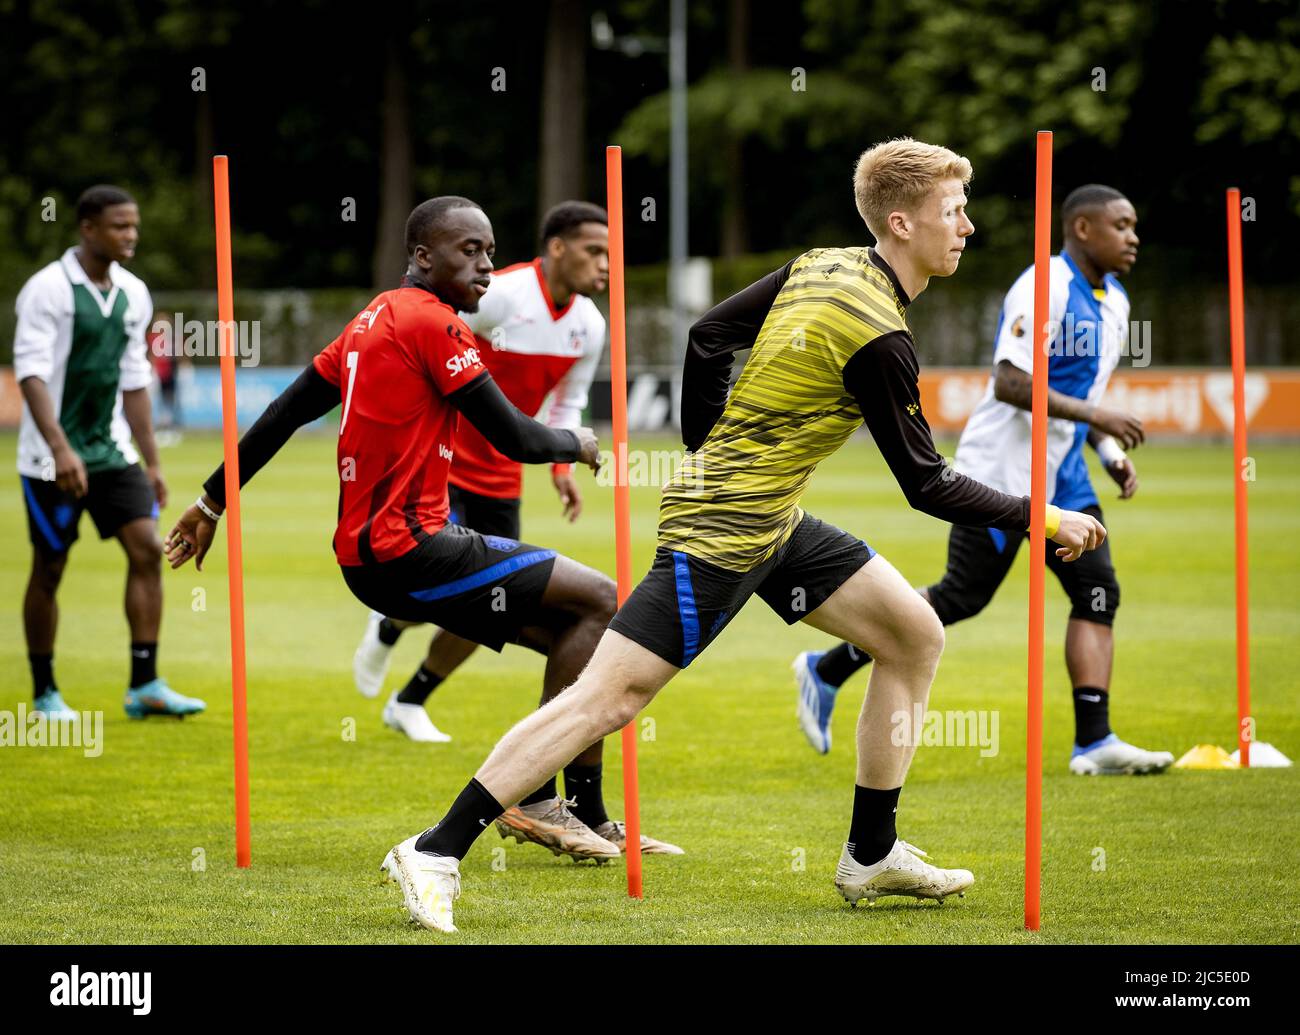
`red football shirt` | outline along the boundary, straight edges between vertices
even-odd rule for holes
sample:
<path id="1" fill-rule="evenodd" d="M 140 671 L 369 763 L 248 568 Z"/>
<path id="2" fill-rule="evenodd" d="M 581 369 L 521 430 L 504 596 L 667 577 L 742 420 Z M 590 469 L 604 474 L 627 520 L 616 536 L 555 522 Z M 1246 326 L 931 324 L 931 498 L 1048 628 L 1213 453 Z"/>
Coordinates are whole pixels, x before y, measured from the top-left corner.
<path id="1" fill-rule="evenodd" d="M 477 337 L 480 355 L 504 394 L 521 411 L 554 427 L 576 429 L 587 404 L 590 386 L 604 348 L 605 320 L 590 298 L 575 293 L 562 308 L 556 305 L 547 287 L 540 258 L 494 272 L 489 289 L 480 300 L 478 310 L 463 317 Z M 459 427 L 449 483 L 484 497 L 516 499 L 522 495 L 522 465 L 503 456 L 467 421 Z M 546 396 L 553 395 L 547 414 L 540 414 Z"/>
<path id="2" fill-rule="evenodd" d="M 446 397 L 485 372 L 473 334 L 453 309 L 422 287 L 403 287 L 378 295 L 314 361 L 315 370 L 339 388 L 342 405 L 338 450 L 340 487 L 339 520 L 333 543 L 339 565 L 352 566 L 399 557 L 445 526 L 448 510 L 446 485 L 459 414 Z"/>

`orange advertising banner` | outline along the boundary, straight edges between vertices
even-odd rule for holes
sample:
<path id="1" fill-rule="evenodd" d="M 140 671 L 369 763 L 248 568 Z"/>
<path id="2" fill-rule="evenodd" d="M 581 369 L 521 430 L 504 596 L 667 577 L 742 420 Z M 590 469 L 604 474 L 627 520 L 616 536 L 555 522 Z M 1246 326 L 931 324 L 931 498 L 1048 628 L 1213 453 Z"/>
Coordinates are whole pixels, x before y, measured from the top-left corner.
<path id="1" fill-rule="evenodd" d="M 1170 434 L 1188 436 L 1230 436 L 1233 422 L 1232 376 L 1230 370 L 1203 368 L 1169 368 L 1162 370 L 1116 370 L 1101 405 L 1137 415 L 1150 435 Z M 1249 432 L 1280 436 L 1300 436 L 1300 370 L 1288 368 L 1249 369 L 1245 377 L 1245 410 Z M 939 367 L 921 370 L 920 386 L 923 411 L 933 431 L 958 434 L 985 391 L 990 377 L 987 370 Z"/>

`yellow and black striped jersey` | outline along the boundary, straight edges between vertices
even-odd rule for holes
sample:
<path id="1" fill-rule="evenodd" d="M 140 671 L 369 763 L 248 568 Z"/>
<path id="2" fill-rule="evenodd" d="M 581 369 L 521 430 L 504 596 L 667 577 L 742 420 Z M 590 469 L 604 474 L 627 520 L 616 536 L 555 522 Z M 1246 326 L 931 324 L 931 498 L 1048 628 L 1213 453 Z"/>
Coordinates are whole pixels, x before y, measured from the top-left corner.
<path id="1" fill-rule="evenodd" d="M 866 421 L 912 505 L 966 523 L 1026 527 L 1027 501 L 997 493 L 954 473 L 938 456 L 919 404 L 917 361 L 904 314 L 909 300 L 891 269 L 871 248 L 813 249 L 715 308 L 692 328 L 683 380 L 682 427 L 689 453 L 662 493 L 658 544 L 738 572 L 759 566 L 785 542 L 803 516 L 799 502 L 815 468 Z M 753 346 L 742 375 L 728 397 L 727 388 L 733 352 Z"/>

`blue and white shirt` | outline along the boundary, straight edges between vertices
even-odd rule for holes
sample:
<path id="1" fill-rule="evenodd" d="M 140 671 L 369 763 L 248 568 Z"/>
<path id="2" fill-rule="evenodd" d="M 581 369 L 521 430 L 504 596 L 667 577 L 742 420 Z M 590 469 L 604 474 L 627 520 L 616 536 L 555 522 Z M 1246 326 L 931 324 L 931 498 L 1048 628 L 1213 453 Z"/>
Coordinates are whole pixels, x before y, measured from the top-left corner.
<path id="1" fill-rule="evenodd" d="M 1093 288 L 1069 256 L 1063 252 L 1050 260 L 1050 310 L 1048 384 L 1051 389 L 1096 405 L 1101 398 L 1123 350 L 1128 331 L 1130 307 L 1127 294 L 1113 275 L 1105 275 L 1102 288 Z M 1012 495 L 1029 495 L 1031 476 L 1031 412 L 996 399 L 991 375 L 986 390 L 962 432 L 954 465 L 963 474 Z M 1050 502 L 1064 509 L 1077 510 L 1098 503 L 1083 453 L 1089 425 L 1060 418 L 1048 418 L 1047 480 Z M 1034 278 L 1032 265 L 1020 275 L 1004 299 L 997 329 L 993 367 L 1004 360 L 1031 374 Z"/>

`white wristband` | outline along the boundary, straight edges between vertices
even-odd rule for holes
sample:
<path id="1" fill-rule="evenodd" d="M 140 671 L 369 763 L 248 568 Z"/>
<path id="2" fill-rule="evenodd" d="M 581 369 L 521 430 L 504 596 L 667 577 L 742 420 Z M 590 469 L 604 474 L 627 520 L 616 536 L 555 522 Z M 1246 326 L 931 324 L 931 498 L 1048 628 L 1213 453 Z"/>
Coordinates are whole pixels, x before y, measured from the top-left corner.
<path id="1" fill-rule="evenodd" d="M 215 522 L 220 520 L 221 515 L 215 512 L 205 504 L 201 496 L 195 500 L 195 505 L 209 518 Z"/>
<path id="2" fill-rule="evenodd" d="M 1126 459 L 1126 454 L 1113 437 L 1107 435 L 1097 443 L 1097 450 L 1098 456 L 1104 466 L 1109 467 Z"/>

